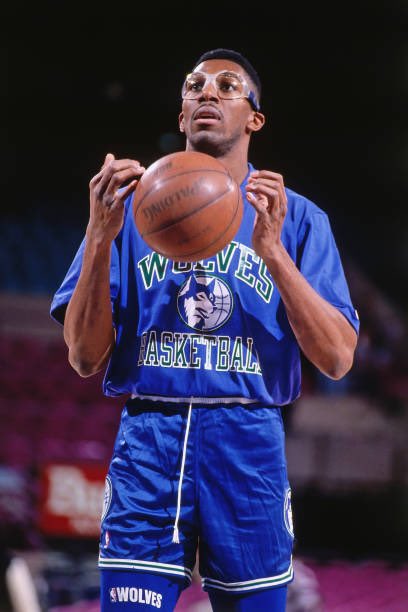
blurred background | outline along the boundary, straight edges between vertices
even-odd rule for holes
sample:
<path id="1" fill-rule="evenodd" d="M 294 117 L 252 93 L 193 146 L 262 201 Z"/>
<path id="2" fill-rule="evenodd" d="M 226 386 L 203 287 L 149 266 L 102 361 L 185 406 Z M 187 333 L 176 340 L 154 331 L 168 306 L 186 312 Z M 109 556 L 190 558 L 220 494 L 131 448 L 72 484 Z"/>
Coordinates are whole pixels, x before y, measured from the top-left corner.
<path id="1" fill-rule="evenodd" d="M 177 125 L 182 79 L 203 51 L 220 46 L 242 51 L 257 68 L 263 83 L 262 109 L 268 118 L 264 130 L 253 138 L 250 158 L 255 166 L 282 172 L 287 186 L 311 199 L 329 214 L 361 321 L 361 333 L 354 368 L 342 381 L 333 383 L 304 362 L 303 396 L 285 411 L 289 472 L 292 484 L 297 576 L 289 591 L 288 611 L 403 611 L 408 602 L 408 344 L 407 340 L 408 274 L 408 4 L 405 0 L 329 3 L 273 2 L 236 6 L 232 3 L 165 3 L 50 1 L 16 2 L 2 9 L 1 64 L 1 184 L 3 197 L 0 212 L 0 459 L 1 612 L 98 611 L 97 539 L 103 482 L 123 402 L 102 397 L 100 377 L 82 380 L 69 367 L 61 329 L 48 317 L 50 303 L 84 234 L 88 212 L 88 182 L 99 168 L 107 152 L 140 160 L 145 166 L 166 153 L 185 148 Z M 177 609 L 199 612 L 209 609 L 197 575 L 192 588 L 184 594 Z"/>

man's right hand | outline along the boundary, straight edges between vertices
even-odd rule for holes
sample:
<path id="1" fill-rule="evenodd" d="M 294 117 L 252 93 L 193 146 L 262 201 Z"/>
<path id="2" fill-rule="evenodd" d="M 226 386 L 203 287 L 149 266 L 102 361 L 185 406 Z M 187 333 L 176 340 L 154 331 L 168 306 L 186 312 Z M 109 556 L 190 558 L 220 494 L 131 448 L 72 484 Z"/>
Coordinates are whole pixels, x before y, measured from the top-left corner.
<path id="1" fill-rule="evenodd" d="M 99 242 L 112 242 L 122 228 L 124 217 L 124 203 L 126 199 L 136 188 L 138 180 L 145 170 L 138 161 L 127 159 L 116 160 L 113 154 L 107 153 L 103 165 L 99 173 L 92 178 L 89 185 L 90 189 L 90 217 L 86 234 Z M 122 184 L 127 185 L 121 189 Z"/>

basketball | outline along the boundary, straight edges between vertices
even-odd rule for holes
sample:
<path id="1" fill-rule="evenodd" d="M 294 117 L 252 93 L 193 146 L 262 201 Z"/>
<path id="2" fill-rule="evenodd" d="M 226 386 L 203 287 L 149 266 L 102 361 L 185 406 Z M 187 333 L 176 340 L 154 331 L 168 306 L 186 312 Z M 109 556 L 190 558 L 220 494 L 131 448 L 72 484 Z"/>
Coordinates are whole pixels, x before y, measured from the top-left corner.
<path id="1" fill-rule="evenodd" d="M 159 159 L 149 166 L 141 177 L 135 191 L 133 201 L 133 214 L 136 227 L 144 241 L 155 251 L 174 261 L 193 262 L 213 256 L 230 242 L 239 228 L 243 213 L 243 206 L 240 188 L 223 164 L 216 159 L 206 154 L 198 152 L 183 151 L 169 154 Z"/>

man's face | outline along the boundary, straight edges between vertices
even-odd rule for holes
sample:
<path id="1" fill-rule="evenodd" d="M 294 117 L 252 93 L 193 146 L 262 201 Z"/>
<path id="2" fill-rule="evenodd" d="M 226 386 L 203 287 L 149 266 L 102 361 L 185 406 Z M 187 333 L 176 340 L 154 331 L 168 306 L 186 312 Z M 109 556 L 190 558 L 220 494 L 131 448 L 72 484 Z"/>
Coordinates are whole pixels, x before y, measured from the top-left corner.
<path id="1" fill-rule="evenodd" d="M 230 60 L 218 59 L 204 61 L 196 67 L 193 74 L 198 72 L 208 76 L 194 99 L 183 99 L 182 111 L 179 117 L 180 130 L 185 132 L 187 140 L 187 149 L 191 144 L 191 148 L 215 155 L 224 154 L 234 145 L 242 139 L 248 140 L 249 134 L 248 126 L 255 113 L 246 97 L 230 99 L 221 97 L 215 81 L 212 76 L 225 71 L 237 74 L 253 89 L 251 82 L 241 66 Z"/>

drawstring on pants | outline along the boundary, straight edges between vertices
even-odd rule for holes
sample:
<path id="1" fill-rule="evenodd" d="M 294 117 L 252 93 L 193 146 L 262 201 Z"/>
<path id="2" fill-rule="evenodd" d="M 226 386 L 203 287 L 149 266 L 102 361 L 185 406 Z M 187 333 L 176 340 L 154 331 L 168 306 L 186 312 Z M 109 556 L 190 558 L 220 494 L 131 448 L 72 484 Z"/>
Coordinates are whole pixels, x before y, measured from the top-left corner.
<path id="1" fill-rule="evenodd" d="M 177 509 L 176 514 L 173 531 L 173 535 L 172 542 L 178 544 L 180 543 L 179 536 L 179 532 L 178 525 L 181 509 L 181 495 L 182 485 L 184 474 L 186 456 L 187 446 L 188 439 L 190 426 L 192 407 L 192 397 L 191 399 L 188 412 L 187 421 L 184 439 L 182 458 L 178 487 L 177 505 Z"/>

